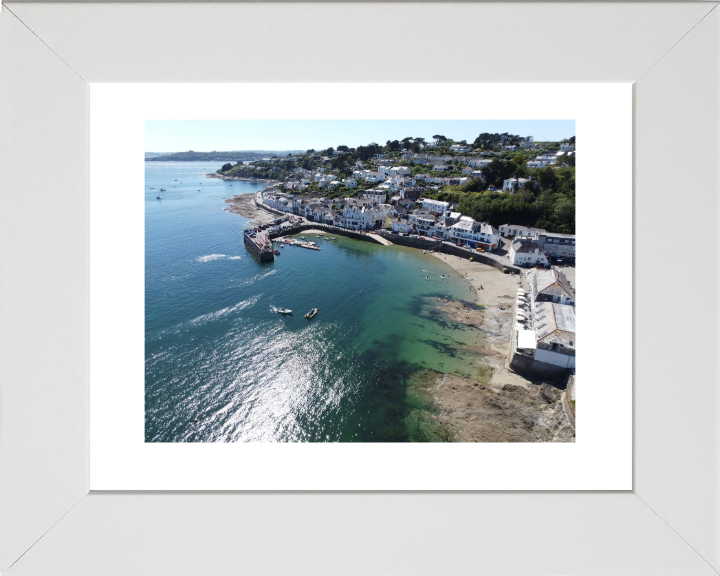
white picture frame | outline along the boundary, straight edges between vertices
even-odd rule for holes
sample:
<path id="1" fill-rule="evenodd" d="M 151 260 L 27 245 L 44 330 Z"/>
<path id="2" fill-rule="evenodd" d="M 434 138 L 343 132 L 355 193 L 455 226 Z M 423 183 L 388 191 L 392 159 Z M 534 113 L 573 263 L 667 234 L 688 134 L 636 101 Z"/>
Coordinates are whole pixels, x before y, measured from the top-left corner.
<path id="1" fill-rule="evenodd" d="M 719 453 L 715 318 L 717 242 L 712 232 L 717 222 L 719 15 L 716 2 L 532 4 L 299 4 L 38 4 L 17 2 L 4 5 L 0 17 L 1 148 L 0 175 L 2 179 L 0 328 L 2 395 L 2 465 L 0 483 L 0 571 L 9 574 L 385 574 L 717 574 L 720 567 Z M 635 202 L 633 234 L 623 233 L 617 247 L 634 250 L 634 490 L 620 493 L 468 492 L 438 493 L 88 493 L 88 82 L 433 81 L 635 82 Z M 403 29 L 455 30 L 433 41 L 434 53 L 421 63 L 408 58 L 404 67 L 364 65 L 381 59 L 389 43 L 384 22 L 401 19 Z M 477 50 L 478 31 L 486 46 L 503 46 L 502 58 L 485 57 L 475 70 L 463 56 Z M 659 236 L 693 200 L 691 232 Z M 538 48 L 565 61 L 551 68 L 532 64 Z M 694 298 L 702 300 L 704 314 L 681 314 L 697 310 Z M 506 42 L 509 32 L 531 43 Z M 321 64 L 305 59 L 308 53 L 322 55 Z M 260 24 L 272 22 L 272 36 Z M 253 54 L 239 61 L 233 54 Z"/>

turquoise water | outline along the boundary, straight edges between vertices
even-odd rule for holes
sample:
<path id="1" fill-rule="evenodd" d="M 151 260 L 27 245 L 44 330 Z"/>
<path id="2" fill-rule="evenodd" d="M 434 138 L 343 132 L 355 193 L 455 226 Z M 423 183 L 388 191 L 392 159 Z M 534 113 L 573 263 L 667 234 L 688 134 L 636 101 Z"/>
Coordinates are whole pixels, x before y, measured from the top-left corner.
<path id="1" fill-rule="evenodd" d="M 262 183 L 206 179 L 203 174 L 216 170 L 222 163 L 147 162 L 146 167 L 146 442 L 278 441 L 408 441 L 429 439 L 407 423 L 420 413 L 433 408 L 412 392 L 413 380 L 424 368 L 473 377 L 481 362 L 460 347 L 479 344 L 480 332 L 448 322 L 438 308 L 438 299 L 468 299 L 467 286 L 446 264 L 420 251 L 396 246 L 387 247 L 340 237 L 335 241 L 317 239 L 321 252 L 286 246 L 273 263 L 258 263 L 245 248 L 241 234 L 246 219 L 225 211 L 224 198 L 261 189 Z M 282 316 L 273 311 L 277 307 L 293 309 L 293 316 Z M 303 315 L 315 306 L 320 312 L 308 322 Z"/>

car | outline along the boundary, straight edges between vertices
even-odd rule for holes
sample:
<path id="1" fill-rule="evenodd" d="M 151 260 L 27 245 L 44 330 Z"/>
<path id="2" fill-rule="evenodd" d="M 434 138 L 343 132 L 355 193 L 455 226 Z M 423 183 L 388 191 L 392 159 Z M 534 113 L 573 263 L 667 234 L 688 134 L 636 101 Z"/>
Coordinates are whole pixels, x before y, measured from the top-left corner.
<path id="1" fill-rule="evenodd" d="M 398 235 L 398 232 L 396 231 L 391 231 L 391 234 Z"/>

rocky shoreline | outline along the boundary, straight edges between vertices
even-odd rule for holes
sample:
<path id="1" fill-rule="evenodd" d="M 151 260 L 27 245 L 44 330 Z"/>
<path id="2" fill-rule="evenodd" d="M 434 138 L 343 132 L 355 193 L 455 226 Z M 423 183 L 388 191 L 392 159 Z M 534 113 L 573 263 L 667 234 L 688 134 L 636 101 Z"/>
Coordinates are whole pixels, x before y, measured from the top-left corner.
<path id="1" fill-rule="evenodd" d="M 208 178 L 214 178 L 233 181 L 242 181 L 261 182 L 266 183 L 267 186 L 274 186 L 282 183 L 278 180 L 267 180 L 263 179 L 240 176 L 225 175 L 215 172 L 213 173 L 207 173 L 205 176 Z"/>
<path id="2" fill-rule="evenodd" d="M 422 383 L 419 387 L 433 404 L 435 411 L 430 417 L 434 422 L 440 438 L 446 437 L 459 442 L 575 442 L 575 430 L 564 406 L 563 391 L 556 383 L 542 380 L 529 380 L 505 367 L 510 344 L 512 318 L 517 277 L 504 274 L 492 267 L 451 256 L 436 254 L 450 265 L 469 285 L 470 302 L 436 300 L 436 310 L 450 321 L 478 329 L 486 336 L 481 349 L 471 350 L 485 369 L 478 371 L 479 377 L 475 379 L 425 370 L 419 379 Z"/>

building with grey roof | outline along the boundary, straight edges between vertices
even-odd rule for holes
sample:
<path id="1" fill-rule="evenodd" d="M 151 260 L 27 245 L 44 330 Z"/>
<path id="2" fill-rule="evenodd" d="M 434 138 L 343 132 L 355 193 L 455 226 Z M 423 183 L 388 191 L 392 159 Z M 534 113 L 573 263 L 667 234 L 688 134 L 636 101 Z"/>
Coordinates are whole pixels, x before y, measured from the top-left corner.
<path id="1" fill-rule="evenodd" d="M 537 265 L 548 266 L 548 261 L 545 255 L 540 248 L 538 244 L 530 241 L 515 240 L 512 244 L 508 255 L 510 262 L 514 265 L 522 267 L 537 266 Z"/>
<path id="2" fill-rule="evenodd" d="M 543 269 L 533 269 L 528 272 L 527 279 L 530 287 L 531 297 L 533 302 L 552 302 L 574 306 L 575 304 L 575 290 L 571 285 L 566 276 L 554 269 L 545 270 Z"/>

